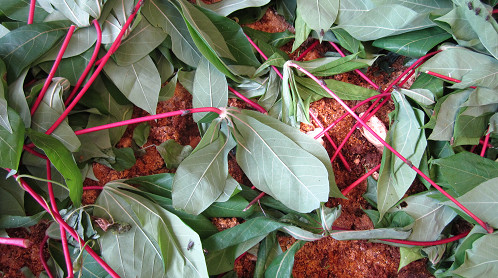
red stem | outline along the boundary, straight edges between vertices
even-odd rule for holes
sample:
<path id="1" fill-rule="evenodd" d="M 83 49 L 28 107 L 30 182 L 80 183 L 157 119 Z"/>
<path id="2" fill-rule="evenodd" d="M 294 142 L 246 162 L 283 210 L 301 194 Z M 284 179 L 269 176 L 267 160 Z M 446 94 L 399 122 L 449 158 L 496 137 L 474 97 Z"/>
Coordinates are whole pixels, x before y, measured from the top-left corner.
<path id="1" fill-rule="evenodd" d="M 61 48 L 56 58 L 42 89 L 39 94 L 32 108 L 31 109 L 31 116 L 33 116 L 41 102 L 48 88 L 49 87 L 62 58 L 67 47 L 69 43 L 76 26 L 72 25 L 71 25 Z"/>
<path id="2" fill-rule="evenodd" d="M 75 277 L 74 276 L 73 271 L 73 267 L 71 257 L 69 251 L 66 235 L 66 233 L 63 227 L 59 225 L 61 237 L 64 257 L 65 258 L 68 275 L 69 278 Z M 56 204 L 55 195 L 54 195 L 52 182 L 47 182 L 48 191 L 51 205 L 53 211 L 58 212 L 58 209 Z M 51 174 L 51 162 L 48 160 L 46 160 L 46 164 L 47 180 L 51 180 L 52 179 Z"/>
<path id="3" fill-rule="evenodd" d="M 11 245 L 20 247 L 24 248 L 28 248 L 29 246 L 29 241 L 28 239 L 20 238 L 10 238 L 0 237 L 0 244 L 7 245 Z"/>
<path id="4" fill-rule="evenodd" d="M 268 58 L 260 48 L 252 41 L 250 37 L 246 35 L 247 38 L 250 43 L 262 57 L 266 60 L 268 60 Z M 279 71 L 275 66 L 271 66 L 275 71 L 280 78 L 283 79 L 283 77 L 282 75 Z"/>
<path id="5" fill-rule="evenodd" d="M 258 196 L 249 203 L 243 211 L 245 212 L 246 211 L 253 205 L 258 201 L 264 196 L 267 194 L 265 192 L 261 192 Z"/>
<path id="6" fill-rule="evenodd" d="M 377 85 L 362 72 L 358 69 L 353 70 L 368 83 L 372 86 L 377 90 L 379 89 L 379 86 Z M 345 55 L 337 45 L 333 42 L 329 42 L 339 54 L 343 57 L 345 57 Z"/>
<path id="7" fill-rule="evenodd" d="M 490 225 L 483 221 L 469 210 L 463 205 L 453 197 L 445 191 L 416 167 L 408 160 L 398 152 L 391 146 L 386 142 L 377 134 L 357 115 L 345 104 L 343 100 L 336 95 L 325 85 L 316 77 L 303 68 L 298 65 L 294 63 L 290 62 L 288 65 L 297 69 L 305 74 L 312 79 L 318 84 L 326 91 L 352 116 L 368 131 L 388 149 L 401 160 L 408 165 L 422 177 L 432 185 L 440 192 L 444 195 L 454 203 L 472 218 L 480 225 L 490 233 L 492 233 L 493 229 Z"/>
<path id="8" fill-rule="evenodd" d="M 452 237 L 440 240 L 434 241 L 411 241 L 407 240 L 389 239 L 381 239 L 381 241 L 390 242 L 394 243 L 410 245 L 421 246 L 431 246 L 444 244 L 459 240 L 460 239 L 466 237 L 469 233 L 470 232 L 466 232 Z"/>
<path id="9" fill-rule="evenodd" d="M 257 103 L 248 98 L 240 93 L 234 89 L 232 87 L 228 86 L 228 89 L 238 97 L 250 105 L 255 109 L 260 112 L 264 114 L 268 113 L 267 112 L 264 108 Z"/>
<path id="10" fill-rule="evenodd" d="M 23 149 L 36 156 L 42 159 L 48 160 L 48 157 L 44 156 L 46 155 L 41 154 L 38 152 L 32 149 L 31 147 L 25 145 L 24 144 Z"/>
<path id="11" fill-rule="evenodd" d="M 314 43 L 299 55 L 295 60 L 298 61 L 302 60 L 306 54 L 307 54 L 316 47 L 319 43 L 319 41 L 315 41 Z"/>
<path id="12" fill-rule="evenodd" d="M 338 153 L 340 159 L 347 171 L 351 172 L 351 169 L 348 163 L 340 151 L 339 154 Z M 323 129 L 324 127 L 315 114 L 310 110 L 309 112 L 314 121 L 319 125 L 319 127 Z M 334 149 L 337 150 L 337 147 L 328 133 L 329 132 L 324 133 L 324 134 Z M 317 139 L 321 137 L 315 138 L 317 137 L 313 138 L 316 140 Z"/>
<path id="13" fill-rule="evenodd" d="M 482 148 L 480 155 L 482 157 L 486 156 L 485 155 L 486 149 L 487 149 L 490 136 L 490 133 L 486 133 L 488 134 L 485 137 Z M 489 132 L 489 128 L 488 131 Z"/>
<path id="14" fill-rule="evenodd" d="M 71 100 L 73 98 L 84 81 L 86 77 L 91 69 L 98 55 L 100 48 L 102 40 L 102 32 L 99 24 L 97 20 L 92 20 L 97 32 L 97 39 L 93 54 L 88 64 L 81 75 L 72 91 L 68 97 L 65 102 L 66 107 L 67 106 Z"/>
<path id="15" fill-rule="evenodd" d="M 105 188 L 102 186 L 87 186 L 82 188 L 84 189 L 82 190 L 102 190 Z"/>
<path id="16" fill-rule="evenodd" d="M 34 15 L 36 3 L 36 0 L 31 0 L 30 3 L 29 13 L 28 16 L 28 20 L 27 24 L 33 24 L 34 19 Z"/>
<path id="17" fill-rule="evenodd" d="M 93 132 L 122 126 L 130 124 L 139 123 L 159 119 L 174 116 L 186 115 L 191 113 L 208 112 L 213 112 L 219 114 L 223 113 L 220 109 L 212 107 L 204 107 L 202 108 L 194 108 L 190 109 L 173 111 L 159 114 L 146 116 L 138 118 L 117 122 L 103 125 L 75 131 L 75 135 L 79 135 Z"/>
<path id="18" fill-rule="evenodd" d="M 46 261 L 45 261 L 43 252 L 45 244 L 46 244 L 49 237 L 46 234 L 45 236 L 40 244 L 39 249 L 39 257 L 42 264 L 49 277 L 50 278 L 54 278 L 54 276 L 51 272 L 49 267 Z"/>
<path id="19" fill-rule="evenodd" d="M 442 79 L 448 81 L 456 83 L 460 83 L 461 81 L 462 80 L 455 79 L 438 73 L 430 71 L 425 71 L 425 73 Z M 474 89 L 477 87 L 475 86 L 471 86 L 469 87 Z"/>
<path id="20" fill-rule="evenodd" d="M 347 194 L 363 181 L 366 179 L 375 172 L 379 170 L 381 165 L 382 164 L 378 164 L 377 166 L 372 169 L 364 175 L 350 185 L 348 187 L 341 191 L 342 194 L 345 195 Z"/>

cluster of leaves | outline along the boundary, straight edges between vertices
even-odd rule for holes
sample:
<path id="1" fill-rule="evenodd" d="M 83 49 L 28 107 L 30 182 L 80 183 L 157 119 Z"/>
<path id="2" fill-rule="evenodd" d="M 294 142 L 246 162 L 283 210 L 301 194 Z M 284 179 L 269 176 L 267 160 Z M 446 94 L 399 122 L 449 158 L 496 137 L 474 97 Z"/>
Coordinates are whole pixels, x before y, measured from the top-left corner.
<path id="1" fill-rule="evenodd" d="M 145 0 L 137 17 L 127 30 L 119 47 L 70 116 L 50 135 L 44 134 L 65 110 L 65 99 L 89 62 L 98 35 L 90 20 L 96 19 L 102 27 L 102 57 L 116 39 L 133 10 L 136 1 L 88 1 L 58 0 L 36 1 L 34 24 L 26 25 L 29 1 L 7 0 L 0 7 L 0 139 L 1 166 L 7 179 L 0 181 L 0 229 L 29 226 L 49 215 L 35 206 L 10 175 L 17 172 L 48 200 L 45 160 L 24 150 L 22 145 L 32 143 L 52 161 L 55 196 L 64 218 L 86 241 L 99 243 L 93 246 L 118 274 L 135 277 L 205 277 L 230 271 L 236 258 L 245 252 L 257 253 L 255 276 L 281 277 L 291 275 L 294 254 L 305 242 L 331 236 L 337 239 L 404 239 L 416 241 L 431 241 L 450 236 L 457 214 L 474 224 L 472 219 L 426 183 L 428 191 L 404 198 L 405 194 L 416 178 L 416 173 L 388 150 L 384 150 L 379 180 L 370 179 L 365 197 L 375 209 L 366 211 L 376 226 L 370 231 L 333 231 L 331 225 L 340 214 L 340 207 L 331 209 L 322 205 L 331 197 L 343 197 L 337 188 L 328 155 L 321 145 L 295 128 L 301 122 L 308 122 L 309 103 L 329 95 L 315 82 L 290 68 L 286 62 L 290 57 L 278 48 L 292 41 L 294 51 L 309 37 L 338 43 L 352 54 L 343 58 L 331 52 L 321 59 L 295 63 L 317 76 L 325 77 L 370 66 L 383 50 L 418 59 L 443 41 L 442 51 L 426 62 L 411 89 L 398 89 L 391 92 L 395 107 L 386 141 L 474 213 L 493 227 L 498 227 L 498 218 L 492 213 L 498 204 L 497 148 L 489 148 L 486 158 L 467 152 L 464 145 L 477 145 L 481 137 L 489 133 L 491 145 L 498 146 L 498 98 L 497 89 L 498 25 L 490 13 L 498 1 L 420 0 L 410 2 L 389 0 L 327 0 L 313 1 L 225 0 L 209 5 L 200 1 L 195 5 L 185 0 Z M 94 206 L 80 207 L 83 178 L 94 178 L 91 163 L 98 162 L 120 171 L 131 167 L 144 144 L 150 128 L 146 123 L 135 128 L 133 148 L 114 148 L 126 129 L 121 127 L 76 136 L 76 130 L 129 119 L 134 105 L 154 115 L 158 102 L 172 96 L 178 81 L 193 95 L 193 108 L 221 107 L 221 114 L 201 113 L 192 115 L 204 137 L 194 150 L 169 140 L 156 147 L 168 168 L 177 168 L 176 174 L 161 174 L 111 182 L 106 185 Z M 497 259 L 498 237 L 477 226 L 459 243 L 422 248 L 406 245 L 401 248 L 402 258 L 400 267 L 418 258 L 429 257 L 434 275 L 473 277 L 498 271 Z M 234 19 L 241 23 L 258 20 L 270 6 L 295 27 L 295 34 L 288 31 L 272 34 L 241 27 Z M 77 27 L 54 78 L 35 113 L 31 115 L 30 108 L 40 91 L 70 25 Z M 234 148 L 237 161 L 253 185 L 268 195 L 261 199 L 259 207 L 243 211 L 258 193 L 238 184 L 228 173 L 228 155 Z M 75 270 L 86 276 L 106 277 L 106 272 L 74 241 L 70 241 Z M 325 78 L 324 83 L 342 99 L 361 100 L 376 95 L 377 91 Z M 228 85 L 256 100 L 269 114 L 228 108 Z M 50 240 L 51 270 L 63 276 L 65 263 L 60 243 Z M 219 233 L 208 217 L 239 217 L 246 222 Z M 276 232 L 284 232 L 299 240 L 284 253 L 276 240 Z M 245 35 L 249 36 L 270 58 L 266 61 L 259 61 Z M 431 71 L 458 79 L 460 83 L 448 84 L 426 73 Z M 54 239 L 60 237 L 54 224 L 47 233 Z M 270 66 L 283 68 L 283 82 Z"/>

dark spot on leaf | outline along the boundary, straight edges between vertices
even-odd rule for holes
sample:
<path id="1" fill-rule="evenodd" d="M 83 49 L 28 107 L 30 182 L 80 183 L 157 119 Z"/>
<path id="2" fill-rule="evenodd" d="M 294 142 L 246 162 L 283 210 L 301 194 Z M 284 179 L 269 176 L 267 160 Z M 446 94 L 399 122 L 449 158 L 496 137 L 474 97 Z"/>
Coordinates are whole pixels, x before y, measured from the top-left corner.
<path id="1" fill-rule="evenodd" d="M 481 8 L 477 7 L 475 10 L 475 15 L 479 15 L 481 11 Z"/>
<path id="2" fill-rule="evenodd" d="M 191 250 L 193 248 L 194 244 L 194 242 L 193 241 L 189 241 L 187 248 L 187 250 Z"/>
<path id="3" fill-rule="evenodd" d="M 472 2 L 468 2 L 468 6 L 469 10 L 472 10 L 473 8 L 473 3 Z"/>
<path id="4" fill-rule="evenodd" d="M 404 202 L 400 203 L 400 207 L 404 208 L 408 206 L 408 204 L 407 203 L 403 201 Z"/>

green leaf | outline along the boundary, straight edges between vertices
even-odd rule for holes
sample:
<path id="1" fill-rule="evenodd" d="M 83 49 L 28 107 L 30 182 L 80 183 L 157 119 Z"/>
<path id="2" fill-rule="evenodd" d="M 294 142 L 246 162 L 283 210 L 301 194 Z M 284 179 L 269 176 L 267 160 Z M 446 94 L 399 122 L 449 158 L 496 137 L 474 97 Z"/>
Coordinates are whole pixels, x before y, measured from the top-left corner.
<path id="1" fill-rule="evenodd" d="M 180 209 L 192 214 L 198 214 L 203 211 L 219 198 L 227 184 L 228 170 L 228 152 L 235 146 L 233 140 L 222 133 L 218 128 L 222 123 L 219 119 L 215 119 L 192 154 L 185 158 L 178 168 L 174 179 L 172 196 L 173 204 L 176 209 Z"/>
<path id="2" fill-rule="evenodd" d="M 191 66 L 196 67 L 199 63 L 201 56 L 201 54 L 190 35 L 187 26 L 184 22 L 181 14 L 169 1 L 163 0 L 152 0 L 150 1 L 145 1 L 144 5 L 141 10 L 144 15 L 152 25 L 160 27 L 168 34 L 170 35 L 172 42 L 172 51 L 180 60 Z"/>
<path id="3" fill-rule="evenodd" d="M 167 277 L 171 276 L 194 277 L 208 277 L 202 246 L 199 236 L 181 221 L 178 217 L 145 198 L 125 190 L 134 188 L 119 182 L 111 182 L 106 185 L 96 201 L 97 205 L 103 207 L 105 211 L 99 208 L 95 209 L 95 216 L 108 219 L 110 213 L 113 217 L 113 221 L 129 225 L 129 231 L 115 232 L 109 231 L 104 233 L 99 240 L 102 248 L 102 257 L 115 271 L 123 277 Z"/>
<path id="4" fill-rule="evenodd" d="M 63 55 L 63 59 L 77 56 L 91 49 L 91 52 L 94 52 L 92 47 L 95 43 L 97 38 L 97 31 L 93 25 L 88 27 L 80 28 L 76 29 L 71 37 L 71 39 L 68 44 L 66 50 Z M 35 62 L 39 63 L 49 61 L 55 61 L 59 51 L 64 43 L 62 39 L 62 41 L 60 41 L 46 53 Z"/>
<path id="5" fill-rule="evenodd" d="M 11 80 L 19 77 L 22 71 L 52 47 L 66 32 L 68 28 L 60 23 L 38 23 L 36 24 L 26 25 L 12 31 L 0 38 L 0 59 L 4 60 L 7 66 L 9 78 Z"/>
<path id="6" fill-rule="evenodd" d="M 64 177 L 67 186 L 69 190 L 69 195 L 75 207 L 79 207 L 81 203 L 81 198 L 83 190 L 83 178 L 79 169 L 77 166 L 73 156 L 71 153 L 60 141 L 53 137 L 27 128 L 27 134 L 36 146 L 43 150 L 51 162 Z"/>
<path id="7" fill-rule="evenodd" d="M 90 61 L 91 58 L 94 51 L 93 49 L 89 49 L 80 55 L 63 59 L 61 61 L 56 71 L 55 76 L 62 77 L 68 79 L 71 85 L 75 85 L 79 79 L 81 75 Z M 49 61 L 44 63 L 40 64 L 40 66 L 45 72 L 49 73 L 53 65 L 53 61 Z"/>
<path id="8" fill-rule="evenodd" d="M 335 23 L 338 25 L 351 21 L 355 21 L 357 17 L 358 17 L 372 9 L 375 6 L 372 0 L 341 0 L 340 3 L 338 15 Z"/>
<path id="9" fill-rule="evenodd" d="M 0 126 L 12 133 L 12 129 L 9 122 L 8 115 L 7 107 L 8 107 L 7 101 L 5 97 L 6 84 L 3 80 L 1 81 L 0 82 Z M 0 76 L 3 77 L 7 75 L 5 63 L 1 60 L 0 61 Z"/>
<path id="10" fill-rule="evenodd" d="M 420 105 L 425 106 L 429 106 L 435 104 L 434 95 L 429 89 L 405 89 L 401 88 L 400 91 L 403 94 L 409 97 L 419 104 Z"/>
<path id="11" fill-rule="evenodd" d="M 323 79 L 327 87 L 331 90 L 340 98 L 344 100 L 363 100 L 378 94 L 376 90 L 366 88 L 352 84 L 340 81 L 333 79 Z M 309 78 L 304 77 L 294 76 L 295 79 L 298 85 L 298 88 L 302 97 L 306 99 L 310 96 L 309 92 L 305 92 L 308 90 L 312 92 L 317 95 L 311 97 L 313 101 L 323 98 L 323 97 L 332 98 L 332 96 L 327 92 L 318 84 L 313 80 Z"/>
<path id="12" fill-rule="evenodd" d="M 410 237 L 411 231 L 407 231 L 399 228 L 379 228 L 379 229 L 348 231 L 341 231 L 333 232 L 330 234 L 334 239 L 339 240 L 349 240 L 372 239 L 406 239 Z"/>
<path id="13" fill-rule="evenodd" d="M 23 121 L 25 127 L 31 126 L 31 116 L 30 111 L 23 88 L 25 78 L 27 74 L 28 70 L 24 70 L 16 80 L 9 84 L 7 90 L 8 100 L 9 106 L 15 110 L 21 117 Z"/>
<path id="14" fill-rule="evenodd" d="M 195 73 L 192 95 L 192 104 L 194 108 L 205 107 L 226 107 L 228 104 L 228 85 L 225 76 L 204 57 L 200 62 Z M 207 114 L 205 113 L 195 113 L 193 116 L 194 121 L 198 122 L 200 120 Z"/>
<path id="15" fill-rule="evenodd" d="M 380 213 L 375 210 L 363 210 L 369 217 L 374 225 L 374 228 L 404 228 L 409 226 L 414 223 L 414 219 L 410 215 L 403 211 L 398 211 L 391 213 L 387 212 L 381 220 L 380 217 Z"/>
<path id="16" fill-rule="evenodd" d="M 263 239 L 259 245 L 256 264 L 254 272 L 254 277 L 259 278 L 263 277 L 266 270 L 274 259 L 280 254 L 282 254 L 282 250 L 278 242 L 275 232 L 273 232 Z"/>
<path id="17" fill-rule="evenodd" d="M 420 251 L 421 247 L 410 248 L 404 247 L 400 247 L 400 260 L 398 270 L 398 272 L 404 267 L 411 263 L 424 257 L 421 253 Z"/>
<path id="18" fill-rule="evenodd" d="M 420 57 L 424 55 L 435 46 L 451 37 L 451 35 L 444 30 L 438 27 L 432 27 L 425 29 L 406 33 L 394 36 L 385 37 L 378 39 L 373 42 L 373 46 L 385 49 L 398 54 L 414 58 Z"/>
<path id="19" fill-rule="evenodd" d="M 259 7 L 268 4 L 271 0 L 223 0 L 215 3 L 209 4 L 205 4 L 203 1 L 199 2 L 199 5 L 204 8 L 208 9 L 220 15 L 225 17 L 229 15 L 235 11 L 251 7 Z"/>
<path id="20" fill-rule="evenodd" d="M 293 52 L 300 47 L 300 46 L 304 41 L 308 39 L 309 34 L 311 33 L 311 29 L 306 23 L 303 18 L 301 14 L 301 13 L 305 11 L 302 11 L 298 9 L 297 8 L 296 13 L 295 30 L 296 28 L 295 40 L 292 47 L 292 52 Z"/>
<path id="21" fill-rule="evenodd" d="M 463 152 L 444 158 L 433 160 L 432 163 L 438 166 L 443 176 L 455 192 L 461 196 L 462 195 L 473 189 L 480 184 L 491 179 L 498 177 L 498 162 L 490 160 L 469 152 Z"/>
<path id="22" fill-rule="evenodd" d="M 394 113 L 393 122 L 390 127 L 386 141 L 395 149 L 416 167 L 420 165 L 427 143 L 424 132 L 421 128 L 423 122 L 424 114 L 422 111 L 412 108 L 409 103 L 403 95 L 396 91 L 392 93 L 395 100 L 396 109 Z M 377 191 L 378 208 L 381 220 L 386 212 L 402 198 L 411 185 L 416 176 L 416 172 L 409 166 L 391 152 L 384 148 Z"/>
<path id="23" fill-rule="evenodd" d="M 207 208 L 203 213 L 206 217 L 236 217 L 245 218 L 251 215 L 255 210 L 253 206 L 248 209 L 249 210 L 243 211 L 248 206 L 249 202 L 245 199 L 238 195 L 236 195 L 231 197 L 228 201 L 222 202 L 216 202 Z"/>
<path id="24" fill-rule="evenodd" d="M 19 190 L 20 186 L 17 182 L 12 176 L 7 178 L 3 177 L 9 173 L 5 170 L 0 170 L 1 177 L 0 182 L 0 214 L 2 215 L 21 216 L 25 216 L 24 205 L 24 190 Z"/>
<path id="25" fill-rule="evenodd" d="M 336 37 L 339 42 L 339 44 L 347 50 L 352 53 L 358 53 L 362 47 L 362 43 L 358 40 L 353 37 L 348 33 L 342 29 L 333 29 L 332 31 L 333 33 Z M 341 1 L 341 5 L 343 2 L 345 1 Z"/>
<path id="26" fill-rule="evenodd" d="M 435 55 L 422 65 L 420 69 L 422 71 L 431 71 L 463 81 L 453 85 L 452 88 L 463 89 L 472 86 L 478 86 L 487 87 L 492 89 L 498 87 L 498 61 L 492 57 L 482 54 L 460 47 L 446 47 L 443 51 Z"/>
<path id="27" fill-rule="evenodd" d="M 459 202 L 471 211 L 478 217 L 489 224 L 493 227 L 498 227 L 498 216 L 494 213 L 490 213 L 490 211 L 496 211 L 498 208 L 498 177 L 496 177 L 483 182 L 463 195 L 457 198 Z M 443 204 L 459 209 L 452 201 L 447 201 Z"/>
<path id="28" fill-rule="evenodd" d="M 405 198 L 404 201 L 405 205 L 396 207 L 389 211 L 392 212 L 402 211 L 407 213 L 416 220 L 415 221 L 412 227 L 412 232 L 408 239 L 408 240 L 421 241 L 433 241 L 439 239 L 441 233 L 446 226 L 455 218 L 456 214 L 453 210 L 434 199 L 429 197 L 429 193 L 422 193 L 424 194 L 415 195 Z"/>
<path id="29" fill-rule="evenodd" d="M 70 20 L 79 27 L 84 27 L 89 25 L 89 14 L 77 5 L 76 0 L 50 0 L 51 5 L 53 5 L 56 10 L 63 14 L 66 18 Z"/>
<path id="30" fill-rule="evenodd" d="M 40 212 L 29 216 L 7 215 L 0 215 L 0 229 L 5 229 L 25 227 L 29 227 L 33 226 L 37 224 L 43 219 L 44 219 L 47 214 L 46 210 Z"/>
<path id="31" fill-rule="evenodd" d="M 342 28 L 358 40 L 364 41 L 373 40 L 388 36 L 395 35 L 434 26 L 434 23 L 430 20 L 426 14 L 421 14 L 411 9 L 399 4 L 387 4 L 385 5 L 378 6 L 354 18 L 354 19 L 341 24 L 333 28 Z"/>
<path id="32" fill-rule="evenodd" d="M 276 257 L 273 261 L 268 267 L 265 273 L 265 277 L 291 277 L 293 267 L 294 263 L 294 259 L 295 253 L 307 242 L 303 241 L 296 241 L 290 248 L 281 254 Z"/>
<path id="33" fill-rule="evenodd" d="M 14 132 L 10 131 L 6 129 L 2 126 L 0 126 L 0 152 L 2 159 L 0 159 L 0 167 L 5 168 L 16 170 L 18 169 L 19 164 L 22 152 L 24 141 L 24 131 L 25 127 L 21 119 L 13 109 L 7 107 L 7 111 L 9 120 L 9 124 Z"/>
<path id="34" fill-rule="evenodd" d="M 453 271 L 453 273 L 464 277 L 493 277 L 498 271 L 498 236 L 495 234 L 487 234 L 473 242 L 472 249 L 465 251 L 465 261 L 459 268 Z"/>
<path id="35" fill-rule="evenodd" d="M 109 60 L 104 68 L 106 74 L 126 97 L 134 104 L 152 115 L 156 115 L 156 110 L 161 84 L 159 73 L 150 56 L 147 56 L 137 62 L 127 66 L 119 66 L 111 60 Z"/>
<path id="36" fill-rule="evenodd" d="M 163 42 L 167 35 L 161 28 L 152 26 L 144 17 L 137 25 L 124 41 L 123 40 L 116 52 L 114 53 L 116 62 L 119 66 L 127 66 L 135 63 L 142 59 Z"/>
<path id="37" fill-rule="evenodd" d="M 143 123 L 138 125 L 137 125 L 135 129 L 133 131 L 133 139 L 138 146 L 143 147 L 147 141 L 150 131 L 150 125 L 147 123 Z"/>
<path id="38" fill-rule="evenodd" d="M 338 13 L 339 7 L 339 1 L 329 0 L 305 1 L 307 0 L 297 0 L 297 10 L 303 11 L 302 15 L 303 19 L 310 28 L 317 31 L 329 29 L 335 21 Z"/>
<path id="39" fill-rule="evenodd" d="M 231 120 L 235 126 L 235 137 L 239 145 L 237 149 L 237 161 L 250 180 L 256 187 L 282 202 L 286 206 L 299 212 L 308 212 L 319 207 L 320 202 L 327 202 L 330 187 L 329 180 L 330 176 L 326 164 L 301 145 L 320 145 L 310 137 L 300 137 L 296 136 L 290 137 L 283 134 L 279 129 L 283 129 L 284 124 L 268 116 L 255 117 L 255 112 L 230 110 L 229 115 Z M 294 133 L 300 132 L 296 129 Z M 302 164 L 303 160 L 307 163 Z"/>
<path id="40" fill-rule="evenodd" d="M 329 76 L 351 71 L 355 69 L 363 68 L 368 66 L 368 64 L 364 63 L 354 60 L 357 55 L 353 54 L 345 57 L 332 57 L 320 58 L 309 61 L 299 62 L 293 62 L 316 76 Z"/>
<path id="41" fill-rule="evenodd" d="M 173 168 L 177 168 L 184 159 L 189 156 L 192 151 L 192 146 L 188 145 L 183 146 L 172 139 L 169 139 L 162 143 L 158 146 L 156 146 L 156 149 L 159 153 L 163 159 L 167 168 L 171 169 Z"/>
<path id="42" fill-rule="evenodd" d="M 69 82 L 65 79 L 56 77 L 52 79 L 52 83 L 49 87 L 38 108 L 32 117 L 32 124 L 31 128 L 39 132 L 46 132 L 61 115 L 65 110 L 64 100 L 62 99 L 63 91 L 69 89 Z M 76 152 L 82 144 L 69 124 L 67 118 L 50 134 L 56 138 L 61 142 L 62 142 L 67 149 L 72 152 Z"/>
<path id="43" fill-rule="evenodd" d="M 13 20 L 27 22 L 28 18 L 27 16 L 29 13 L 30 4 L 31 2 L 27 0 L 7 0 L 3 1 L 0 7 L 0 12 L 4 15 Z M 35 6 L 36 13 L 34 13 L 33 22 L 35 23 L 42 22 L 43 20 L 48 14 L 40 5 L 38 1 Z"/>

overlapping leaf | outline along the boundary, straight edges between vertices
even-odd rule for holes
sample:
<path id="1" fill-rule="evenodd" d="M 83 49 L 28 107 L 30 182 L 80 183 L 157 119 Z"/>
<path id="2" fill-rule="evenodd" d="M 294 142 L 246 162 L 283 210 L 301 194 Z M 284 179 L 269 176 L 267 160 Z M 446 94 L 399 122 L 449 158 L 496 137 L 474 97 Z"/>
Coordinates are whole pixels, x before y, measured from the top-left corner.
<path id="1" fill-rule="evenodd" d="M 314 1 L 298 0 L 297 3 L 297 9 L 302 12 L 303 19 L 310 28 L 317 31 L 329 29 L 335 21 L 338 13 L 339 7 L 339 1 L 327 0 L 318 0 Z"/>

